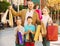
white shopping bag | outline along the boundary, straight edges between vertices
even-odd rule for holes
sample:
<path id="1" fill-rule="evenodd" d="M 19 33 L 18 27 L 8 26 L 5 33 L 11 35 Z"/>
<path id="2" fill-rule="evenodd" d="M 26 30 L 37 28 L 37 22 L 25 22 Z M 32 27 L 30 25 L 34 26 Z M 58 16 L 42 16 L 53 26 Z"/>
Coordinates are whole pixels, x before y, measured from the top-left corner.
<path id="1" fill-rule="evenodd" d="M 42 42 L 43 41 L 42 37 L 42 34 L 40 32 L 39 37 L 39 41 Z"/>
<path id="2" fill-rule="evenodd" d="M 8 9 L 7 9 L 3 16 L 1 20 L 2 23 L 6 23 L 6 18 L 8 13 Z"/>

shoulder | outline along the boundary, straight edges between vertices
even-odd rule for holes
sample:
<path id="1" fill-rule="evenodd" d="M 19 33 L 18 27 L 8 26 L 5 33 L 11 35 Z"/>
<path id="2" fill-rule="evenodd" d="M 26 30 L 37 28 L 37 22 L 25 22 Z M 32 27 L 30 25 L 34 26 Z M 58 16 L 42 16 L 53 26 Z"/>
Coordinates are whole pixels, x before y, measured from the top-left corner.
<path id="1" fill-rule="evenodd" d="M 24 28 L 22 25 L 21 28 Z"/>
<path id="2" fill-rule="evenodd" d="M 22 9 L 21 12 L 26 12 L 28 10 L 26 9 Z"/>
<path id="3" fill-rule="evenodd" d="M 22 9 L 22 11 L 26 11 L 28 9 Z"/>
<path id="4" fill-rule="evenodd" d="M 34 14 L 39 14 L 36 12 L 38 11 L 34 9 Z"/>

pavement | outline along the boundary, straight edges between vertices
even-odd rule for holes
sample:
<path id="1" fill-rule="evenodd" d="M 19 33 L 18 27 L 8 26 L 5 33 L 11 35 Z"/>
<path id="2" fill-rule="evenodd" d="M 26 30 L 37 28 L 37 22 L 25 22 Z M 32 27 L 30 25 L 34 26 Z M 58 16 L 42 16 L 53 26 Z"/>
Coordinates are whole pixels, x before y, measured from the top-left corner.
<path id="1" fill-rule="evenodd" d="M 4 30 L 0 30 L 0 46 L 15 46 L 15 34 L 14 28 L 5 28 Z M 50 46 L 60 46 L 60 34 L 58 34 L 58 41 L 52 41 L 50 42 Z M 14 45 L 12 45 L 13 43 Z"/>
<path id="2" fill-rule="evenodd" d="M 58 41 L 52 41 L 50 42 L 50 46 L 60 46 L 60 35 L 58 35 Z"/>

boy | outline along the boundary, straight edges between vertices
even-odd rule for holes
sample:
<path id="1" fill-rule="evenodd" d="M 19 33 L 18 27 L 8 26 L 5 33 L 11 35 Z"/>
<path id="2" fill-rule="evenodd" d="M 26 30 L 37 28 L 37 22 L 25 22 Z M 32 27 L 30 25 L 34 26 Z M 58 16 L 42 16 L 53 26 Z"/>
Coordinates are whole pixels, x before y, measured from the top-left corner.
<path id="1" fill-rule="evenodd" d="M 24 38 L 24 36 L 23 38 L 24 34 L 24 27 L 20 24 L 22 24 L 22 20 L 21 17 L 17 17 L 17 22 L 16 20 L 17 25 L 16 29 L 15 29 L 17 33 L 20 32 L 22 36 L 22 42 Z M 16 38 L 16 42 L 17 44 L 19 40 L 18 39 L 18 34 Z M 20 36 L 19 38 L 21 38 Z M 20 43 L 20 45 L 21 45 L 21 44 Z"/>
<path id="2" fill-rule="evenodd" d="M 33 44 L 34 40 L 33 40 L 35 32 L 35 27 L 32 23 L 32 17 L 30 16 L 29 15 L 27 19 L 28 23 L 28 24 L 24 26 L 25 30 L 25 42 L 30 42 L 28 43 L 32 46 L 34 46 L 34 42 Z M 25 45 L 27 45 L 26 43 Z M 32 43 L 32 44 L 31 45 L 31 43 Z"/>

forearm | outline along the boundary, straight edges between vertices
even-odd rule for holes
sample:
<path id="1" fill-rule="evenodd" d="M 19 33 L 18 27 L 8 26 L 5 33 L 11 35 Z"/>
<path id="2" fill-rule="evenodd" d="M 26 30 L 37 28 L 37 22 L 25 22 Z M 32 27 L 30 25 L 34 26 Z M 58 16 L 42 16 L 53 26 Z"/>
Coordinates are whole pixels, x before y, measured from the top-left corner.
<path id="1" fill-rule="evenodd" d="M 19 15 L 18 12 L 17 12 L 12 8 L 11 7 L 11 11 L 13 15 L 14 16 L 18 16 Z"/>
<path id="2" fill-rule="evenodd" d="M 25 32 L 24 31 L 24 35 L 29 33 Z"/>

